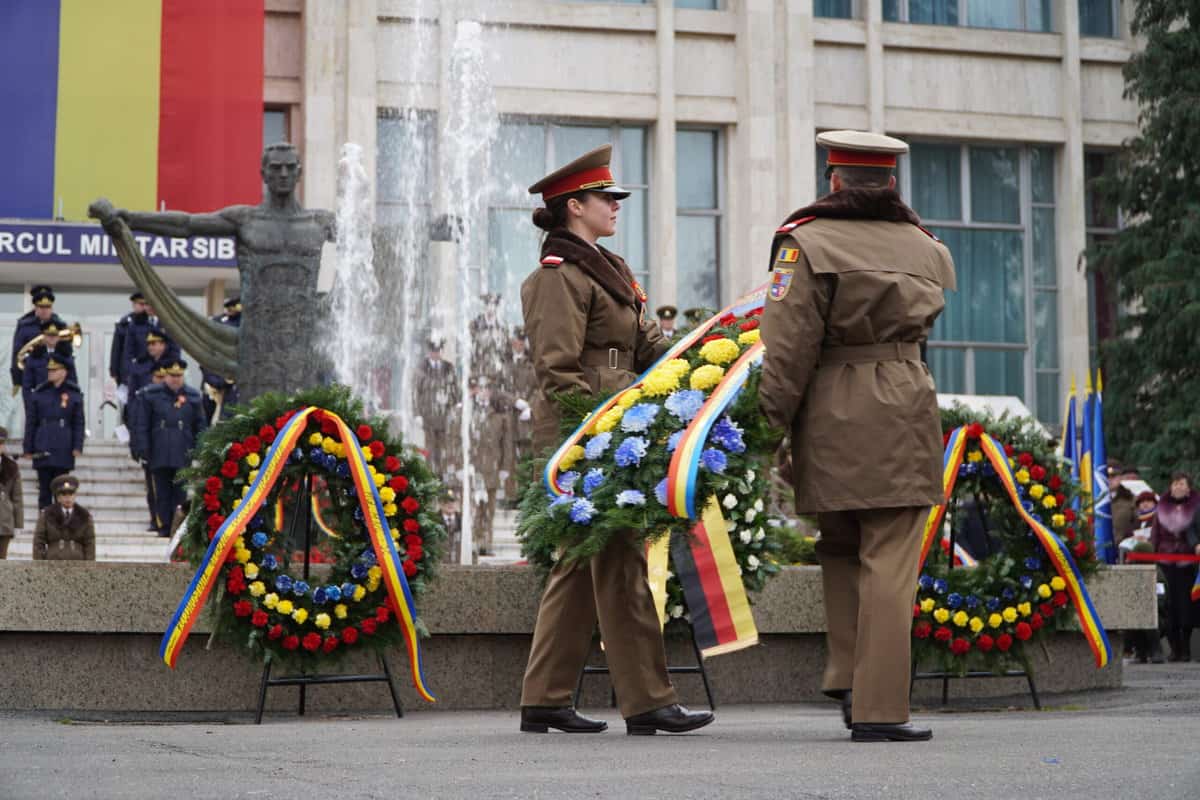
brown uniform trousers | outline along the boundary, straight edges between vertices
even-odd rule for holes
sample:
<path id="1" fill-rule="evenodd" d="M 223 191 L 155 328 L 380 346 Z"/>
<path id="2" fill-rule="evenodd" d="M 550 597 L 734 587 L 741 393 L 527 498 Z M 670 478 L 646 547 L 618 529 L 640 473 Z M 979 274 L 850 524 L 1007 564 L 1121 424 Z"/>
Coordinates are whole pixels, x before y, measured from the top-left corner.
<path id="1" fill-rule="evenodd" d="M 773 267 L 777 276 L 761 322 L 766 351 L 759 401 L 771 424 L 791 431 L 794 487 L 798 512 L 817 513 L 830 654 L 822 688 L 833 696 L 852 688 L 854 722 L 901 723 L 909 719 L 911 625 L 922 524 L 930 505 L 940 501 L 942 440 L 934 384 L 918 350 L 944 305 L 943 288 L 954 288 L 953 265 L 947 250 L 915 225 L 903 220 L 906 210 L 895 193 L 877 194 L 879 219 L 818 218 L 794 228 L 783 240 Z M 837 192 L 816 205 L 855 201 Z"/>
<path id="2" fill-rule="evenodd" d="M 500 471 L 507 469 L 511 456 L 510 427 L 509 420 L 512 409 L 512 401 L 505 393 L 493 392 L 486 402 L 478 398 L 472 412 L 471 462 L 473 473 L 470 491 L 473 508 L 473 530 L 477 550 L 491 552 L 494 540 L 493 528 L 497 494 L 500 484 Z"/>
<path id="3" fill-rule="evenodd" d="M 521 292 L 526 328 L 540 391 L 534 406 L 534 447 L 539 449 L 557 444 L 559 414 L 553 394 L 574 391 L 591 394 L 599 399 L 626 387 L 669 347 L 653 321 L 646 319 L 644 299 L 634 290 L 632 273 L 620 258 L 561 231 L 549 233 L 542 252 L 565 259 L 561 264 L 544 266 L 526 279 Z M 610 673 L 622 716 L 628 717 L 678 702 L 669 679 L 661 630 L 648 585 L 645 553 L 617 536 L 604 551 L 585 564 L 552 569 L 540 606 L 520 701 L 523 706 L 567 706 L 589 652 L 594 628 L 598 620 Z"/>
<path id="4" fill-rule="evenodd" d="M 454 366 L 443 359 L 433 360 L 426 356 L 417 369 L 414 383 L 413 407 L 416 414 L 421 417 L 429 464 L 435 475 L 444 482 L 452 469 L 454 451 L 460 448 L 460 442 L 452 437 L 452 418 L 456 413 L 460 398 L 458 379 Z"/>

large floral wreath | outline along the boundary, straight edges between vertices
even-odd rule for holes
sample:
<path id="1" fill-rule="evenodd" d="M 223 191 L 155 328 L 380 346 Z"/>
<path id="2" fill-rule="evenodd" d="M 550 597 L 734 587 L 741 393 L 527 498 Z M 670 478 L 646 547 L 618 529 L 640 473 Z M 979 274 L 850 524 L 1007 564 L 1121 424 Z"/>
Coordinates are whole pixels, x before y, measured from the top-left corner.
<path id="1" fill-rule="evenodd" d="M 914 662 L 957 673 L 979 668 L 995 672 L 1010 666 L 1031 667 L 1026 648 L 1049 632 L 1065 627 L 1074 616 L 1065 580 L 1055 572 L 1049 558 L 1001 485 L 996 472 L 981 448 L 981 437 L 985 432 L 1002 444 L 1017 485 L 1017 493 L 1024 510 L 1051 530 L 1068 548 L 1082 576 L 1092 574 L 1098 567 L 1091 530 L 1086 516 L 1072 509 L 1079 489 L 1035 422 L 1027 419 L 983 418 L 959 406 L 941 413 L 945 435 L 965 425 L 966 449 L 946 518 L 947 524 L 962 532 L 968 511 L 962 501 L 976 499 L 988 532 L 998 551 L 973 566 L 971 556 L 956 547 L 953 557 L 949 551 L 949 541 L 939 531 L 919 577 L 918 594 L 913 609 Z"/>
<path id="2" fill-rule="evenodd" d="M 316 406 L 274 489 L 234 547 L 223 569 L 222 593 L 215 605 L 215 631 L 261 658 L 300 659 L 310 665 L 362 644 L 381 651 L 404 641 L 386 590 L 381 590 L 382 573 L 366 533 L 346 455 L 346 448 L 326 410 L 342 418 L 355 432 L 384 506 L 384 514 L 413 595 L 418 596 L 435 571 L 446 535 L 435 509 L 439 486 L 420 455 L 389 434 L 384 419 L 366 419 L 361 405 L 344 386 L 311 389 L 289 397 L 267 393 L 203 435 L 195 455 L 196 465 L 185 474 L 192 484 L 194 498 L 181 548 L 186 559 L 200 566 L 213 536 L 253 483 L 271 442 L 300 408 Z M 306 473 L 312 476 L 312 497 L 299 501 L 309 504 L 319 532 L 308 555 L 318 566 L 308 582 L 299 575 L 304 543 L 303 531 L 289 541 L 294 505 Z"/>
<path id="3" fill-rule="evenodd" d="M 518 532 L 526 557 L 535 565 L 548 570 L 560 559 L 583 560 L 602 550 L 613 536 L 633 530 L 635 541 L 645 542 L 671 535 L 686 536 L 696 521 L 676 516 L 668 511 L 667 476 L 673 454 L 688 427 L 733 365 L 759 340 L 759 310 L 752 309 L 742 315 L 727 313 L 695 344 L 675 358 L 661 362 L 636 389 L 624 390 L 615 406 L 589 420 L 584 435 L 559 463 L 558 485 L 566 494 L 549 494 L 541 478 L 544 462 L 539 462 L 522 499 Z M 739 393 L 710 430 L 701 452 L 695 490 L 698 498 L 716 497 L 729 525 L 729 535 L 745 589 L 758 592 L 780 568 L 776 555 L 781 550 L 776 520 L 769 520 L 763 503 L 768 490 L 769 460 L 780 441 L 758 409 L 759 366 L 753 367 Z M 683 589 L 673 573 L 668 573 L 666 611 L 671 619 L 687 617 Z M 581 407 L 571 398 L 564 399 L 565 427 L 574 428 L 583 422 Z"/>

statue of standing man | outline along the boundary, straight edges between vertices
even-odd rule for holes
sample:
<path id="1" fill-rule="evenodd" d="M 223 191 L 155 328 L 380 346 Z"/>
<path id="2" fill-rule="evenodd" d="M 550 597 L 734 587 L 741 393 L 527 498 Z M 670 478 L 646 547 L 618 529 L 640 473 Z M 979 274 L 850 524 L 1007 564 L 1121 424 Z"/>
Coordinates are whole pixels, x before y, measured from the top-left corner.
<path id="1" fill-rule="evenodd" d="M 322 363 L 318 338 L 324 301 L 316 292 L 323 244 L 336 238 L 333 212 L 303 209 L 294 195 L 302 171 L 298 153 L 293 145 L 281 142 L 264 148 L 261 172 L 268 193 L 258 206 L 236 205 L 203 215 L 178 212 L 136 212 L 115 208 L 105 199 L 97 200 L 88 210 L 113 238 L 127 272 L 145 293 L 171 333 L 204 367 L 236 380 L 243 403 L 269 391 L 289 393 L 320 384 Z M 240 331 L 218 326 L 185 306 L 145 263 L 137 247 L 120 246 L 126 229 L 173 237 L 234 235 L 244 311 Z M 233 347 L 231 336 L 236 336 L 236 352 Z"/>

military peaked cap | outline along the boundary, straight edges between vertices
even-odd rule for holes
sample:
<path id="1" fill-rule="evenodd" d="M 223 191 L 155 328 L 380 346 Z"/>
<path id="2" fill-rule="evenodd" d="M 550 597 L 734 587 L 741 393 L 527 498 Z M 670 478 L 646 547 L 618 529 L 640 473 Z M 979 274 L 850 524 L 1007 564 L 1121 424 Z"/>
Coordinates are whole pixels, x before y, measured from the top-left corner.
<path id="1" fill-rule="evenodd" d="M 79 481 L 74 475 L 64 474 L 55 477 L 51 482 L 51 488 L 52 494 L 57 495 L 65 493 L 72 494 L 76 493 L 79 486 Z"/>
<path id="2" fill-rule="evenodd" d="M 546 176 L 528 188 L 530 194 L 541 194 L 544 203 L 560 196 L 580 191 L 591 191 L 609 194 L 618 199 L 625 199 L 630 193 L 616 184 L 610 169 L 612 146 L 607 144 L 593 150 Z"/>

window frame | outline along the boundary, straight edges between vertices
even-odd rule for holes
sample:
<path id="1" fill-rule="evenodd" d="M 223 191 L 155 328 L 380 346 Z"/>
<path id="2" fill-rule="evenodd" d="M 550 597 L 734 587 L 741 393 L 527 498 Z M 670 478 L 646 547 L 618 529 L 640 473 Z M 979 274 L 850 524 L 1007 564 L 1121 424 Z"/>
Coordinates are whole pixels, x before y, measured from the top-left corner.
<path id="1" fill-rule="evenodd" d="M 1019 5 L 1021 22 L 1020 27 L 1012 28 L 978 26 L 968 24 L 969 0 L 957 0 L 957 8 L 958 22 L 953 25 L 937 25 L 937 23 L 914 23 L 910 21 L 910 0 L 895 0 L 898 4 L 898 20 L 883 20 L 895 24 L 927 24 L 939 27 L 951 27 L 1031 33 L 1058 33 L 1057 28 L 1061 27 L 1057 12 L 1059 4 L 1051 0 L 1051 27 L 1047 30 L 1033 29 L 1029 27 L 1028 9 L 1025 1 L 1021 0 Z"/>
<path id="2" fill-rule="evenodd" d="M 813 0 L 813 8 L 812 15 L 814 19 L 858 20 L 862 18 L 862 4 L 863 0 L 850 0 L 850 13 L 849 17 L 820 15 L 816 13 L 816 6 L 817 0 Z"/>
<path id="3" fill-rule="evenodd" d="M 716 282 L 715 293 L 718 310 L 725 301 L 724 288 L 732 283 L 724 273 L 729 262 L 726 251 L 728 244 L 727 226 L 728 222 L 726 165 L 727 161 L 725 129 L 721 126 L 690 124 L 676 125 L 675 135 L 687 131 L 714 133 L 715 207 L 710 209 L 682 208 L 676 196 L 675 219 L 671 222 L 676 228 L 676 261 L 675 265 L 676 279 L 676 297 L 672 300 L 678 304 L 680 267 L 678 261 L 678 225 L 676 221 L 679 217 L 705 217 L 716 219 L 716 265 L 714 276 Z M 676 141 L 676 158 L 675 171 L 679 171 L 678 146 Z"/>
<path id="4" fill-rule="evenodd" d="M 1104 39 L 1120 40 L 1124 38 L 1123 31 L 1123 22 L 1121 14 L 1122 8 L 1121 0 L 1107 0 L 1110 8 L 1112 23 L 1112 31 L 1108 34 L 1085 34 L 1082 30 L 1082 25 L 1080 25 L 1080 38 L 1097 39 L 1106 40 Z M 1084 1 L 1086 0 L 1078 0 L 1077 4 Z"/>

